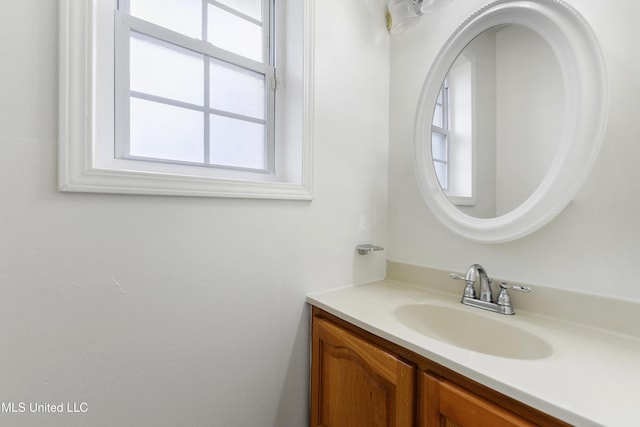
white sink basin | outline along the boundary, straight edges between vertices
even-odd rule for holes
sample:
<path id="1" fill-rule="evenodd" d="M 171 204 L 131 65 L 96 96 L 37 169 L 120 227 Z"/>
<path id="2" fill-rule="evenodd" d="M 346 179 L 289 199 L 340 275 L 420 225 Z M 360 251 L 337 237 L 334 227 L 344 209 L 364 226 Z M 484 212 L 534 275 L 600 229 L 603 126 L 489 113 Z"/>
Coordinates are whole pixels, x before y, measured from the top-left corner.
<path id="1" fill-rule="evenodd" d="M 510 315 L 505 317 L 504 321 L 496 320 L 482 312 L 476 314 L 465 308 L 456 308 L 430 304 L 413 304 L 401 306 L 395 310 L 395 317 L 406 326 L 422 334 L 452 345 L 477 352 L 506 358 L 519 359 L 541 359 L 552 355 L 552 348 L 546 341 L 523 329 L 508 324 Z"/>

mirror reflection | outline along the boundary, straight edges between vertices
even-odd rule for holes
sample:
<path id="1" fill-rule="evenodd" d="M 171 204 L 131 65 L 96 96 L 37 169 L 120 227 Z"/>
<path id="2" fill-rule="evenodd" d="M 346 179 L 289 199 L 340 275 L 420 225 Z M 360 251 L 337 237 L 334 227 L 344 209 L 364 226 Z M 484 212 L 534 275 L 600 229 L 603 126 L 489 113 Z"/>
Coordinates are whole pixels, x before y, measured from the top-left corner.
<path id="1" fill-rule="evenodd" d="M 535 190 L 546 174 L 554 158 L 565 124 L 565 91 L 559 63 L 549 44 L 535 31 L 520 25 L 503 25 L 483 32 L 465 47 L 449 70 L 438 96 L 432 121 L 431 145 L 432 159 L 440 185 L 452 204 L 468 215 L 479 218 L 494 218 L 509 212 L 524 202 Z"/>

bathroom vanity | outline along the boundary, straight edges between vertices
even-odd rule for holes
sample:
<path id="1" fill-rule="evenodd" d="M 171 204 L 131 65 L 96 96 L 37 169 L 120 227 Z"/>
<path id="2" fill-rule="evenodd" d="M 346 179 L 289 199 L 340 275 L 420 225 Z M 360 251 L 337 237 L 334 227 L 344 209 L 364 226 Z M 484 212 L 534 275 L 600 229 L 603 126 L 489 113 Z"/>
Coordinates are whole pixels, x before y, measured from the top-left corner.
<path id="1" fill-rule="evenodd" d="M 416 426 L 595 426 L 602 425 L 629 426 L 640 425 L 635 398 L 640 380 L 640 337 L 605 329 L 610 325 L 580 324 L 576 307 L 568 308 L 566 317 L 552 317 L 551 308 L 546 307 L 538 313 L 529 310 L 549 295 L 557 304 L 553 311 L 572 298 L 584 309 L 589 310 L 595 297 L 555 294 L 554 290 L 534 287 L 533 292 L 514 301 L 516 316 L 500 315 L 460 304 L 459 285 L 446 283 L 446 272 L 425 271 L 426 282 L 433 281 L 434 287 L 424 283 L 407 283 L 392 279 L 308 296 L 307 300 L 312 306 L 312 358 L 311 425 Z M 605 300 L 603 308 L 615 310 L 624 324 L 637 308 L 631 302 Z M 599 322 L 600 313 L 587 313 L 588 322 Z M 539 293 L 528 305 L 522 301 Z"/>
<path id="2" fill-rule="evenodd" d="M 569 425 L 467 378 L 428 359 L 361 329 L 314 306 L 312 325 L 313 344 L 312 381 L 312 426 L 440 426 L 444 420 L 449 427 L 478 425 L 498 427 L 535 426 L 565 426 Z"/>

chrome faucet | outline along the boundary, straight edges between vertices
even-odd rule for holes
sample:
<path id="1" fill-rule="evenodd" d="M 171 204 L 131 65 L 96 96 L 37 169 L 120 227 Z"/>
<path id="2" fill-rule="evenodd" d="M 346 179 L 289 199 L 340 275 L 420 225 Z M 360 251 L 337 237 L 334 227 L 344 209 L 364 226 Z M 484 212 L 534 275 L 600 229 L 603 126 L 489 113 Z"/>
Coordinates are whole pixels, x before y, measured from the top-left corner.
<path id="1" fill-rule="evenodd" d="M 485 269 L 480 264 L 473 264 L 467 270 L 465 277 L 459 275 L 454 273 L 448 274 L 452 279 L 465 281 L 465 287 L 461 303 L 467 305 L 503 314 L 511 315 L 515 314 L 508 291 L 511 289 L 527 293 L 531 292 L 531 288 L 526 286 L 508 284 L 505 282 L 500 282 L 500 293 L 494 302 L 491 284 L 492 284 L 492 279 L 488 277 Z M 476 288 L 476 282 L 478 286 L 479 297 L 477 297 Z"/>

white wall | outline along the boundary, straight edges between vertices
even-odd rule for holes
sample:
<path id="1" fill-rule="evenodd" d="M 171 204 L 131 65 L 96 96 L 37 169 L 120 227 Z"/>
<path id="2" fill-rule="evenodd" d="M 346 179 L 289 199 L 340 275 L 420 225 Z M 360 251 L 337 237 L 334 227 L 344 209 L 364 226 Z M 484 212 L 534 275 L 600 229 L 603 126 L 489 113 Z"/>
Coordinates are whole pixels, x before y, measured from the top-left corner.
<path id="1" fill-rule="evenodd" d="M 498 215 L 508 213 L 521 204 L 533 193 L 548 171 L 554 155 L 557 151 L 563 128 L 563 113 L 566 107 L 564 88 L 560 66 L 549 44 L 535 32 L 522 26 L 510 26 L 496 32 L 497 125 L 496 198 L 496 211 Z"/>
<path id="2" fill-rule="evenodd" d="M 413 123 L 418 94 L 431 62 L 446 39 L 464 19 L 486 3 L 481 0 L 455 1 L 437 14 L 423 16 L 418 25 L 391 39 L 391 69 L 389 199 L 389 258 L 398 261 L 462 272 L 472 263 L 482 263 L 493 276 L 561 288 L 640 300 L 640 285 L 635 278 L 639 256 L 640 227 L 637 220 L 640 206 L 640 168 L 636 167 L 640 154 L 640 122 L 637 118 L 637 104 L 640 91 L 640 61 L 630 52 L 640 33 L 636 18 L 640 13 L 640 3 L 630 0 L 616 2 L 615 7 L 605 3 L 586 0 L 567 0 L 591 25 L 602 46 L 608 72 L 610 105 L 608 125 L 602 149 L 591 174 L 573 202 L 552 222 L 537 232 L 516 242 L 492 245 L 470 243 L 452 233 L 439 224 L 421 198 L 416 183 L 411 155 Z"/>
<path id="3" fill-rule="evenodd" d="M 0 22 L 0 148 L 0 207 L 0 338 L 0 402 L 52 403 L 88 402 L 87 414 L 0 414 L 0 425 L 25 426 L 302 426 L 308 424 L 308 311 L 303 300 L 306 292 L 382 278 L 385 255 L 355 256 L 354 245 L 366 241 L 386 245 L 389 42 L 384 26 L 384 2 L 328 0 L 316 2 L 314 202 L 304 202 L 74 194 L 57 192 L 57 2 L 49 0 L 15 0 L 4 2 Z"/>

